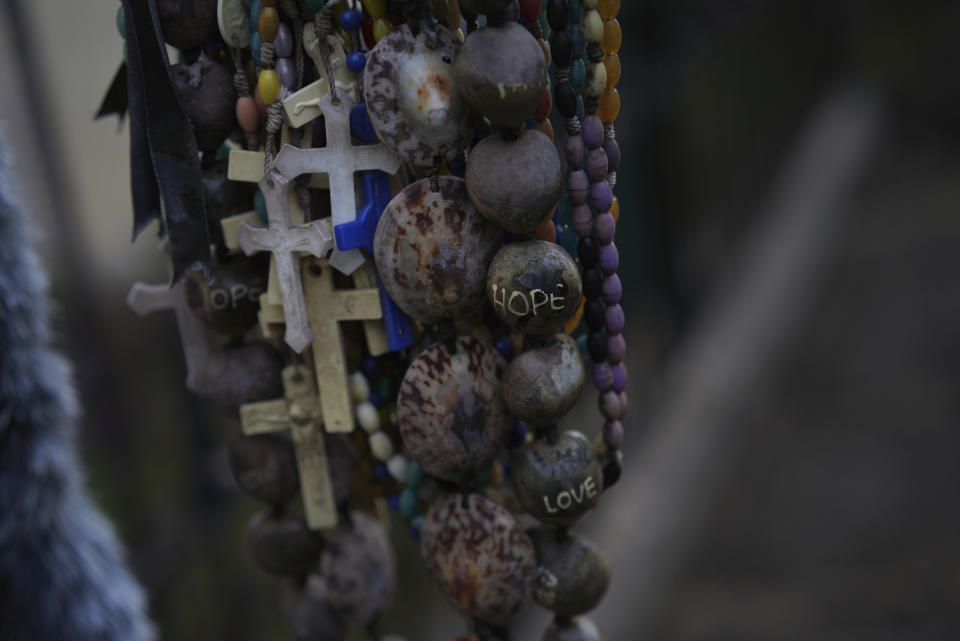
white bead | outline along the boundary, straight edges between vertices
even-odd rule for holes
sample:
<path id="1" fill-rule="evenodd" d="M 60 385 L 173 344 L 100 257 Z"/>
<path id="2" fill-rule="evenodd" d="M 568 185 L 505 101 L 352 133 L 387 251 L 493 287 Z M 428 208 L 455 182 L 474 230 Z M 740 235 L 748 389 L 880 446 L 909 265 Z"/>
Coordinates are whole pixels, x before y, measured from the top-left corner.
<path id="1" fill-rule="evenodd" d="M 349 383 L 350 392 L 352 400 L 356 403 L 360 403 L 368 400 L 371 392 L 369 384 L 363 373 L 358 371 L 354 373 L 350 376 Z"/>
<path id="2" fill-rule="evenodd" d="M 389 460 L 393 454 L 393 445 L 388 435 L 382 431 L 377 431 L 370 435 L 369 440 L 370 449 L 377 460 L 385 462 Z"/>
<path id="3" fill-rule="evenodd" d="M 603 21 L 597 9 L 584 12 L 581 18 L 581 27 L 586 42 L 590 44 L 601 44 L 603 33 Z"/>
<path id="4" fill-rule="evenodd" d="M 386 466 L 391 476 L 398 482 L 403 483 L 406 478 L 407 460 L 402 454 L 395 454 L 387 462 Z"/>
<path id="5" fill-rule="evenodd" d="M 372 403 L 367 401 L 359 403 L 356 407 L 356 418 L 362 429 L 368 433 L 373 433 L 380 429 L 380 419 L 379 412 Z"/>

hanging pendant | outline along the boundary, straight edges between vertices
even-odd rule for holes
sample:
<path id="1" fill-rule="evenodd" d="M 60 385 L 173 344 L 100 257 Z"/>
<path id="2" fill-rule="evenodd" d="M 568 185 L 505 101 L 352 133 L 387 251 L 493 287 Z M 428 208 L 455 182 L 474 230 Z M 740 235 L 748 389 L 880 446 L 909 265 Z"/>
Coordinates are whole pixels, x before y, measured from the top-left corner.
<path id="1" fill-rule="evenodd" d="M 507 408 L 512 415 L 531 425 L 544 427 L 555 424 L 575 406 L 586 383 L 586 373 L 581 355 L 574 340 L 564 334 L 558 334 L 545 346 L 525 351 L 511 361 L 503 378 L 502 395 Z"/>
<path id="2" fill-rule="evenodd" d="M 599 604 L 607 590 L 610 580 L 610 568 L 605 556 L 594 543 L 580 536 L 547 528 L 538 528 L 528 533 L 534 545 L 538 562 L 538 576 L 533 595 L 538 604 L 561 616 L 575 617 L 591 610 Z"/>

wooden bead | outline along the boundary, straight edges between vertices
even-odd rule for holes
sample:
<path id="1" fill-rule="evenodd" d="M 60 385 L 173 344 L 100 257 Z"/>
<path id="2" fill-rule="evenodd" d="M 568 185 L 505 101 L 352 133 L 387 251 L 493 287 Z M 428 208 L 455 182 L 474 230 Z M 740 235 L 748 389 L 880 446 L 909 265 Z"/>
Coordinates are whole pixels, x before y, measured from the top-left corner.
<path id="1" fill-rule="evenodd" d="M 607 74 L 607 82 L 606 89 L 612 89 L 618 85 L 621 75 L 621 62 L 617 53 L 606 57 L 603 62 L 605 66 Z"/>
<path id="2" fill-rule="evenodd" d="M 604 20 L 610 20 L 616 18 L 620 10 L 621 0 L 599 0 L 597 9 Z"/>
<path id="3" fill-rule="evenodd" d="M 265 105 L 270 105 L 277 101 L 279 96 L 281 85 L 279 77 L 275 70 L 271 69 L 264 69 L 259 72 L 257 88 L 261 99 Z"/>
<path id="4" fill-rule="evenodd" d="M 511 361 L 503 377 L 502 392 L 504 402 L 512 415 L 532 425 L 545 426 L 554 425 L 575 406 L 586 384 L 586 371 L 577 344 L 568 336 L 559 333 L 547 346 L 527 350 Z"/>
<path id="5" fill-rule="evenodd" d="M 270 574 L 285 576 L 297 576 L 307 574 L 316 563 L 323 546 L 323 540 L 317 532 L 311 531 L 301 517 L 287 516 L 273 516 L 270 511 L 264 511 L 253 516 L 248 525 L 246 533 L 248 546 L 252 557 L 261 569 Z"/>
<path id="6" fill-rule="evenodd" d="M 258 32 L 263 43 L 272 43 L 276 37 L 279 30 L 280 22 L 279 13 L 275 7 L 265 6 L 261 9 L 257 22 Z"/>
<path id="7" fill-rule="evenodd" d="M 618 21 L 614 20 L 609 20 L 603 23 L 603 33 L 601 45 L 604 53 L 608 55 L 612 55 L 618 53 L 622 40 L 622 32 L 621 27 Z"/>
<path id="8" fill-rule="evenodd" d="M 597 63 L 591 63 L 587 68 L 585 84 L 583 91 L 583 96 L 598 99 L 602 96 L 607 84 L 606 66 L 601 62 Z"/>
<path id="9" fill-rule="evenodd" d="M 549 115 L 552 109 L 552 94 L 548 87 L 544 92 L 540 102 L 534 113 L 534 117 L 538 120 L 543 120 L 549 117 Z"/>
<path id="10" fill-rule="evenodd" d="M 545 528 L 538 528 L 529 533 L 537 554 L 538 566 L 538 580 L 534 589 L 534 599 L 538 604 L 561 616 L 572 617 L 588 612 L 599 604 L 607 590 L 610 580 L 609 563 L 597 545 L 586 539 L 573 534 L 558 536 L 555 531 Z"/>
<path id="11" fill-rule="evenodd" d="M 599 13 L 595 10 L 590 10 L 584 12 L 581 18 L 581 27 L 584 38 L 588 44 L 599 44 L 603 41 L 604 27 L 604 23 Z"/>
<path id="12" fill-rule="evenodd" d="M 374 41 L 378 42 L 393 29 L 393 24 L 387 19 L 383 17 L 375 19 L 373 23 L 373 31 Z"/>
<path id="13" fill-rule="evenodd" d="M 620 97 L 617 89 L 613 89 L 604 92 L 601 97 L 598 111 L 598 115 L 606 125 L 615 121 L 619 113 L 620 107 Z"/>
<path id="14" fill-rule="evenodd" d="M 537 121 L 531 129 L 542 133 L 548 137 L 552 142 L 555 138 L 555 134 L 553 126 L 549 119 L 546 119 Z"/>
<path id="15" fill-rule="evenodd" d="M 259 114 L 254 99 L 250 96 L 242 96 L 237 100 L 236 107 L 236 118 L 242 130 L 247 133 L 251 133 L 257 131 L 259 124 Z"/>

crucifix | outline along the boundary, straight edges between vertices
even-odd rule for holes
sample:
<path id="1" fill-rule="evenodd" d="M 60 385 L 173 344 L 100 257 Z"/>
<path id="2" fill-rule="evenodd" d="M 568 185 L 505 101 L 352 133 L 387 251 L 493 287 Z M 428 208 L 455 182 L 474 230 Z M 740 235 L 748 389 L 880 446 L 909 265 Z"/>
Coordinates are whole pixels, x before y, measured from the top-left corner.
<path id="1" fill-rule="evenodd" d="M 314 366 L 321 390 L 324 424 L 327 432 L 352 432 L 355 426 L 353 409 L 354 404 L 350 397 L 342 331 L 340 321 L 378 319 L 382 317 L 379 289 L 375 287 L 345 290 L 334 289 L 333 272 L 327 261 L 311 259 L 303 263 L 303 282 L 309 324 L 314 336 L 313 347 Z"/>
<path id="2" fill-rule="evenodd" d="M 300 258 L 298 252 L 305 252 L 317 257 L 325 257 L 332 245 L 331 233 L 317 220 L 302 226 L 292 226 L 288 205 L 289 179 L 272 168 L 259 184 L 267 204 L 269 226 L 265 228 L 245 223 L 238 233 L 238 243 L 247 255 L 262 251 L 268 251 L 273 253 L 278 283 L 282 296 L 282 304 L 286 326 L 285 341 L 296 352 L 300 354 L 313 338 L 308 322 L 300 276 Z"/>
<path id="3" fill-rule="evenodd" d="M 337 513 L 328 463 L 325 450 L 324 433 L 320 426 L 322 415 L 321 401 L 317 395 L 309 369 L 301 365 L 286 367 L 282 373 L 285 397 L 281 399 L 252 403 L 241 406 L 240 411 L 243 433 L 248 436 L 271 433 L 290 429 L 299 473 L 301 491 L 307 525 L 312 529 L 330 528 L 337 524 Z"/>

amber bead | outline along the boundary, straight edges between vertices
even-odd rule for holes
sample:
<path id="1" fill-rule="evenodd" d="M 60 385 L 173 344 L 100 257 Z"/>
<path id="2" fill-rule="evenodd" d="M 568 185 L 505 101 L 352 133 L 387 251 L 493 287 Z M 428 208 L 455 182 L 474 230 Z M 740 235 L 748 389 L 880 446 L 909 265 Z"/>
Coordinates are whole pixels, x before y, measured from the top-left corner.
<path id="1" fill-rule="evenodd" d="M 538 41 L 543 51 L 544 57 L 547 65 L 549 66 L 551 62 L 550 48 L 549 47 L 545 40 L 541 38 Z"/>
<path id="2" fill-rule="evenodd" d="M 606 57 L 603 62 L 607 73 L 607 80 L 606 89 L 613 89 L 618 85 L 621 75 L 621 62 L 618 55 L 614 54 Z"/>
<path id="3" fill-rule="evenodd" d="M 374 40 L 377 42 L 391 31 L 393 27 L 392 23 L 387 18 L 375 18 L 373 25 Z"/>
<path id="4" fill-rule="evenodd" d="M 580 324 L 584 313 L 586 301 L 586 297 L 582 298 L 579 306 L 577 310 L 565 324 L 563 330 L 566 335 L 571 335 L 576 331 Z"/>
<path id="5" fill-rule="evenodd" d="M 604 92 L 600 100 L 598 114 L 602 122 L 606 124 L 612 123 L 618 116 L 620 108 L 620 98 L 617 89 L 613 89 Z"/>
<path id="6" fill-rule="evenodd" d="M 538 120 L 543 120 L 549 117 L 549 115 L 552 109 L 552 95 L 549 89 L 545 89 L 540 102 L 534 112 L 534 118 Z"/>
<path id="7" fill-rule="evenodd" d="M 273 42 L 278 33 L 280 24 L 279 13 L 275 7 L 264 6 L 261 10 L 259 14 L 257 23 L 258 27 L 258 32 L 263 43 Z"/>
<path id="8" fill-rule="evenodd" d="M 618 199 L 615 195 L 611 204 L 610 212 L 614 218 L 615 222 L 619 220 L 620 212 L 620 208 Z"/>
<path id="9" fill-rule="evenodd" d="M 386 0 L 364 0 L 363 5 L 371 17 L 375 19 L 385 17 L 387 12 Z"/>
<path id="10" fill-rule="evenodd" d="M 259 91 L 259 96 L 265 105 L 271 105 L 276 101 L 279 95 L 281 85 L 278 74 L 272 69 L 265 69 L 260 72 L 257 87 Z"/>
<path id="11" fill-rule="evenodd" d="M 598 10 L 601 16 L 605 20 L 610 20 L 616 18 L 620 10 L 621 0 L 599 0 L 598 5 Z"/>
<path id="12" fill-rule="evenodd" d="M 608 55 L 612 55 L 618 53 L 620 47 L 622 42 L 622 32 L 620 24 L 617 20 L 610 20 L 603 23 L 603 33 L 601 45 L 604 53 Z"/>
<path id="13" fill-rule="evenodd" d="M 552 141 L 555 139 L 555 134 L 554 129 L 549 119 L 545 119 L 536 122 L 533 126 L 532 129 L 536 130 L 544 134 Z"/>
<path id="14" fill-rule="evenodd" d="M 541 222 L 534 232 L 535 239 L 550 242 L 556 242 L 557 236 L 555 222 L 554 224 L 552 213 Z"/>

